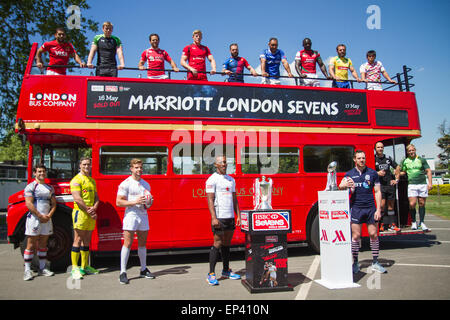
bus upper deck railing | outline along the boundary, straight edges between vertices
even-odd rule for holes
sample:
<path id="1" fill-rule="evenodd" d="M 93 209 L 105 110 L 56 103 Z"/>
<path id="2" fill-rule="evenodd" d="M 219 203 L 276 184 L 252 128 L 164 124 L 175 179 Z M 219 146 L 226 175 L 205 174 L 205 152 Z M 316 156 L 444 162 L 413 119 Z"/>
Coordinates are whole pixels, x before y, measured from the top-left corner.
<path id="1" fill-rule="evenodd" d="M 409 92 L 411 88 L 416 86 L 408 81 L 414 77 L 408 74 L 412 69 L 404 65 L 402 73 L 396 73 L 395 77 L 396 83 L 394 84 L 388 81 L 383 81 L 379 82 L 373 81 L 358 81 L 353 79 L 343 80 L 341 81 L 347 81 L 351 84 L 351 88 L 354 89 L 354 83 L 359 83 L 364 84 L 368 83 L 383 84 L 390 84 L 390 86 L 383 88 L 383 92 L 394 87 L 398 86 L 399 91 L 405 91 Z M 171 79 L 173 73 L 190 73 L 190 71 L 184 70 L 175 71 L 172 69 L 153 69 L 147 68 L 143 69 L 130 67 L 125 67 L 120 70 L 126 70 L 143 72 L 152 71 L 160 71 L 167 73 L 168 79 Z M 50 67 L 53 68 L 83 69 L 92 70 L 98 67 L 94 66 L 93 68 L 81 67 L 77 65 L 43 65 L 42 69 L 40 69 L 40 73 L 44 75 L 44 68 Z M 300 81 L 304 78 L 297 76 L 292 77 L 280 75 L 277 79 L 289 79 L 294 80 L 296 86 L 301 86 Z M 197 72 L 203 74 L 229 76 L 229 74 L 222 72 L 216 72 L 212 74 L 210 71 L 199 71 Z M 260 74 L 253 76 L 252 74 L 242 73 L 241 76 L 248 77 L 264 77 Z M 317 77 L 313 80 L 329 81 L 333 81 L 333 79 Z M 140 72 L 138 78 L 142 78 L 142 74 Z M 32 67 L 37 67 L 36 65 L 32 65 Z M 95 75 L 91 72 L 91 76 Z"/>

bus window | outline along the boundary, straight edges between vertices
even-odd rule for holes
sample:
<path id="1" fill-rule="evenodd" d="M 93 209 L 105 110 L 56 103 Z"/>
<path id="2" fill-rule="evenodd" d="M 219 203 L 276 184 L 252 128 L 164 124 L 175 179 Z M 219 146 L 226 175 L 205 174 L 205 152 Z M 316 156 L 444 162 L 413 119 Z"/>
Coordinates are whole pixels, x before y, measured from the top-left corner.
<path id="1" fill-rule="evenodd" d="M 289 173 L 298 173 L 299 163 L 299 148 L 293 147 L 264 148 L 246 147 L 241 149 L 242 172 L 245 174 L 266 174 Z"/>
<path id="2" fill-rule="evenodd" d="M 333 161 L 337 161 L 337 172 L 345 172 L 351 169 L 354 165 L 353 160 L 353 156 L 354 148 L 349 146 L 305 146 L 303 150 L 303 156 L 304 168 L 305 172 L 326 172 L 328 164 Z"/>
<path id="3" fill-rule="evenodd" d="M 82 148 L 76 145 L 64 146 L 33 145 L 33 165 L 42 163 L 46 166 L 48 178 L 57 179 L 66 179 L 71 178 L 79 171 L 78 162 L 79 157 L 86 156 L 90 156 L 91 152 L 91 148 Z"/>
<path id="4" fill-rule="evenodd" d="M 381 126 L 402 127 L 408 127 L 409 125 L 408 116 L 408 112 L 405 110 L 394 110 L 380 109 L 376 109 L 375 111 L 376 123 L 377 126 Z"/>
<path id="5" fill-rule="evenodd" d="M 224 145 L 197 145 L 177 144 L 173 150 L 173 167 L 174 173 L 178 175 L 199 174 L 212 174 L 217 170 L 214 166 L 215 156 L 222 154 L 227 156 L 227 174 L 234 174 L 236 170 L 234 152 L 234 146 L 230 145 L 226 147 L 224 151 Z"/>
<path id="6" fill-rule="evenodd" d="M 143 175 L 152 175 L 165 174 L 167 170 L 168 148 L 164 146 L 103 146 L 100 150 L 100 173 L 107 175 L 126 175 L 130 174 L 130 160 L 134 158 L 142 159 L 143 163 Z"/>

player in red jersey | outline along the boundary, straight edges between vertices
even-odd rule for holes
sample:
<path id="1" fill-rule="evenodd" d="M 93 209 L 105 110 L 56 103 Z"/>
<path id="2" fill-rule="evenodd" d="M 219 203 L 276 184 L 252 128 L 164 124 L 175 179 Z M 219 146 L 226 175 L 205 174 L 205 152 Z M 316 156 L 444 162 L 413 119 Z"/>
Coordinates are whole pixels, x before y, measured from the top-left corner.
<path id="1" fill-rule="evenodd" d="M 43 68 L 42 53 L 45 52 L 49 52 L 50 62 L 49 60 L 49 65 L 67 65 L 70 57 L 73 57 L 80 66 L 82 68 L 86 67 L 86 65 L 81 59 L 76 52 L 71 43 L 66 42 L 66 34 L 64 28 L 57 28 L 55 34 L 55 40 L 44 43 L 38 50 L 36 56 L 36 65 L 41 69 Z M 48 67 L 46 75 L 66 75 L 66 68 L 56 68 Z"/>
<path id="2" fill-rule="evenodd" d="M 295 65 L 297 72 L 302 79 L 300 81 L 300 85 L 317 87 L 320 86 L 320 82 L 317 80 L 316 67 L 316 63 L 318 64 L 323 74 L 327 79 L 331 79 L 328 74 L 318 51 L 311 50 L 312 42 L 308 37 L 303 40 L 303 45 L 304 49 L 297 52 L 295 59 Z"/>
<path id="3" fill-rule="evenodd" d="M 216 63 L 213 56 L 210 51 L 208 47 L 201 45 L 202 36 L 202 32 L 199 30 L 194 30 L 192 38 L 193 38 L 193 43 L 187 46 L 183 50 L 181 60 L 180 62 L 183 67 L 189 70 L 187 78 L 189 80 L 202 80 L 207 81 L 207 77 L 205 72 L 206 68 L 205 57 L 209 60 L 211 64 L 211 69 L 210 74 L 213 75 L 216 73 Z"/>
<path id="4" fill-rule="evenodd" d="M 158 34 L 151 34 L 149 37 L 151 48 L 145 50 L 142 54 L 139 63 L 138 67 L 142 70 L 146 70 L 144 65 L 147 61 L 148 69 L 160 69 L 161 71 L 148 70 L 148 79 L 166 79 L 169 77 L 162 71 L 164 68 L 164 60 L 170 63 L 174 71 L 178 72 L 179 70 L 176 64 L 166 51 L 159 48 L 160 39 Z"/>

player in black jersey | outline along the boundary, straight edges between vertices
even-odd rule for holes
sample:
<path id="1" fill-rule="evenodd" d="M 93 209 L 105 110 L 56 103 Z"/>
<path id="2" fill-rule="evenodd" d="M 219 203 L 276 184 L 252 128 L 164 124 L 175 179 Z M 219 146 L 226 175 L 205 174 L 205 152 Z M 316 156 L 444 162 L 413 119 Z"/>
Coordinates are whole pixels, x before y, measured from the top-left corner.
<path id="1" fill-rule="evenodd" d="M 394 207 L 396 185 L 399 180 L 398 174 L 399 172 L 399 166 L 391 157 L 384 154 L 384 144 L 381 142 L 377 142 L 375 146 L 375 169 L 379 176 L 381 186 L 382 200 L 381 204 L 382 212 L 382 217 L 380 225 L 380 231 L 385 231 L 385 225 L 388 225 L 390 231 L 400 231 L 396 223 Z M 390 169 L 391 167 L 395 170 L 395 174 L 392 173 Z"/>

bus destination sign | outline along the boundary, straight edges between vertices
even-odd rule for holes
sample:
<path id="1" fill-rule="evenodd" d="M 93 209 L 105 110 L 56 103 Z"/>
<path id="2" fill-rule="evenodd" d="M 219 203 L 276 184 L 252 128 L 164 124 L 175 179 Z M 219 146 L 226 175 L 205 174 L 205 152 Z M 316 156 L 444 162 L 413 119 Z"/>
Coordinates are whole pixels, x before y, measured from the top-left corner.
<path id="1" fill-rule="evenodd" d="M 167 83 L 88 81 L 87 96 L 87 116 L 98 116 L 148 118 L 216 118 L 255 120 L 270 120 L 318 121 L 335 122 L 368 123 L 366 96 L 365 92 L 341 91 L 330 91 L 310 89 L 267 88 L 269 87 L 215 85 Z"/>

